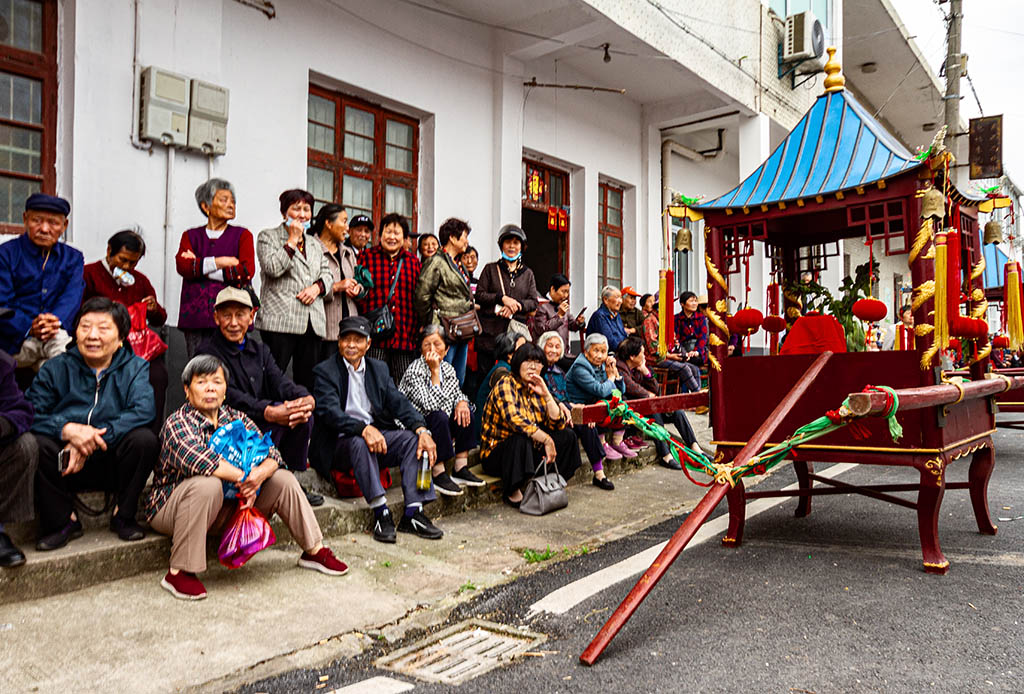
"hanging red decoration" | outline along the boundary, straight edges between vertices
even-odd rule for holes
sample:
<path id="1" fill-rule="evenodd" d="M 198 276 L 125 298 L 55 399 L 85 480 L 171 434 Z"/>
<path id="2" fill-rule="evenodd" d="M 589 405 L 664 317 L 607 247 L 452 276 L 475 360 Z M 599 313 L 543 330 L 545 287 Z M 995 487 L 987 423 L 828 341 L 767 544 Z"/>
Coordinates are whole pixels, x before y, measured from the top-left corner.
<path id="1" fill-rule="evenodd" d="M 568 232 L 568 213 L 564 210 L 560 209 L 557 211 L 558 221 L 558 231 L 563 232 Z"/>
<path id="2" fill-rule="evenodd" d="M 750 335 L 756 332 L 760 329 L 763 319 L 763 315 L 759 310 L 752 308 L 745 308 L 736 312 L 732 319 L 737 329 L 734 331 L 742 335 Z"/>
<path id="3" fill-rule="evenodd" d="M 988 325 L 985 320 L 961 316 L 957 316 L 950 319 L 950 335 L 966 338 L 984 338 L 988 333 Z"/>
<path id="4" fill-rule="evenodd" d="M 887 307 L 885 303 L 880 300 L 873 298 L 865 298 L 857 301 L 853 304 L 852 311 L 855 316 L 863 321 L 870 322 L 876 322 L 885 318 L 887 314 Z"/>
<path id="5" fill-rule="evenodd" d="M 1006 349 L 1010 346 L 1009 342 L 1009 338 L 1005 335 L 996 335 L 992 340 L 992 347 L 996 349 Z"/>
<path id="6" fill-rule="evenodd" d="M 765 331 L 769 333 L 776 334 L 783 332 L 787 326 L 785 319 L 781 316 L 777 315 L 770 315 L 765 317 L 762 322 L 762 326 Z"/>
<path id="7" fill-rule="evenodd" d="M 547 211 L 547 229 L 553 231 L 558 231 L 558 209 L 555 207 L 549 207 Z"/>

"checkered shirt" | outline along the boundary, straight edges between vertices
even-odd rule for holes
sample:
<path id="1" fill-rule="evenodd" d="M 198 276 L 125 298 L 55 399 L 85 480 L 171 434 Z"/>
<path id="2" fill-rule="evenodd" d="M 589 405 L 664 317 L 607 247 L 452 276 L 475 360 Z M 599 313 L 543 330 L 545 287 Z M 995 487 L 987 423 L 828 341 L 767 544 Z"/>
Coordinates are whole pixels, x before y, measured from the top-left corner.
<path id="1" fill-rule="evenodd" d="M 420 357 L 413 362 L 403 375 L 398 388 L 422 414 L 438 411 L 450 417 L 453 413 L 456 405 L 461 401 L 469 401 L 468 397 L 461 391 L 455 370 L 448 362 L 440 361 L 440 384 L 436 386 L 431 382 L 430 369 L 424 358 Z"/>
<path id="2" fill-rule="evenodd" d="M 401 271 L 390 306 L 395 319 L 396 330 L 394 335 L 383 343 L 376 346 L 388 349 L 396 349 L 408 351 L 418 351 L 418 336 L 420 324 L 414 309 L 414 292 L 421 270 L 421 262 L 412 254 L 403 250 L 393 259 L 378 245 L 362 250 L 357 261 L 368 269 L 375 284 L 358 303 L 359 313 L 364 316 L 384 304 L 397 269 L 399 260 L 404 258 Z"/>

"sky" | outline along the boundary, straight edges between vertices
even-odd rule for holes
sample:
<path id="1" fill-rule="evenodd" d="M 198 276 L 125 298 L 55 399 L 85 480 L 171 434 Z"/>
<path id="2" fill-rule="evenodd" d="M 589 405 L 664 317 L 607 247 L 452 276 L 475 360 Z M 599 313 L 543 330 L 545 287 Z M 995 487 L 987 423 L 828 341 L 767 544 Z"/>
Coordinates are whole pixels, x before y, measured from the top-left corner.
<path id="1" fill-rule="evenodd" d="M 1003 149 L 1004 171 L 1010 175 L 1018 187 L 1024 189 L 1024 92 L 1017 77 L 1024 68 L 1024 0 L 963 0 L 962 51 L 968 54 L 968 70 L 986 116 L 1003 114 Z M 949 3 L 938 4 L 935 0 L 890 0 L 911 35 L 937 75 L 945 57 L 945 25 L 943 17 L 949 10 Z M 981 115 L 966 78 L 962 83 L 961 115 L 964 120 Z"/>

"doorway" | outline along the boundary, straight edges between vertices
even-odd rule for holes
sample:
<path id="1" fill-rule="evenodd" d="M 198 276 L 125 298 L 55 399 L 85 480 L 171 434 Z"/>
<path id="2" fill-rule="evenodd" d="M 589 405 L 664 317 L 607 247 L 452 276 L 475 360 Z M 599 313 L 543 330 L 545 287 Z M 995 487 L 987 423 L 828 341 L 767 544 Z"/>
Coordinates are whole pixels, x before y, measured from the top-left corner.
<path id="1" fill-rule="evenodd" d="M 542 296 L 546 294 L 551 276 L 557 272 L 569 276 L 569 214 L 570 210 L 568 189 L 569 177 L 567 172 L 552 168 L 535 161 L 524 159 L 522 167 L 522 216 L 521 225 L 526 235 L 528 248 L 525 255 L 527 264 L 534 272 L 538 291 Z"/>

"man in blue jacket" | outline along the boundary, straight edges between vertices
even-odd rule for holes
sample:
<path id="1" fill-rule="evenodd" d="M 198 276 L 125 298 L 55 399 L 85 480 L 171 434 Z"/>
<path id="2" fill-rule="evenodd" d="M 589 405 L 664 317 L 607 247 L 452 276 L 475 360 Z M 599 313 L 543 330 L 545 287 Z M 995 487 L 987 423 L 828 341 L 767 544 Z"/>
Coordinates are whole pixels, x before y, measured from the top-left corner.
<path id="1" fill-rule="evenodd" d="M 39 452 L 36 480 L 36 509 L 39 520 L 38 550 L 45 551 L 63 547 L 68 541 L 82 536 L 83 529 L 73 510 L 73 493 L 79 489 L 100 488 L 114 492 L 115 505 L 109 528 L 125 541 L 142 540 L 144 532 L 136 521 L 139 496 L 159 454 L 159 440 L 149 427 L 156 413 L 153 391 L 148 376 L 149 365 L 122 343 L 130 330 L 130 318 L 124 305 L 97 296 L 86 301 L 72 323 L 76 346 L 45 363 L 26 395 L 36 411 L 32 431 L 36 436 Z"/>
<path id="2" fill-rule="evenodd" d="M 28 431 L 33 419 L 33 409 L 16 383 L 14 376 L 15 362 L 7 353 L 0 351 L 0 567 L 16 567 L 25 563 L 25 555 L 11 540 L 4 530 L 4 523 L 28 521 L 34 518 L 32 485 L 38 456 L 35 438 Z M 0 315 L 8 310 L 0 308 Z"/>
<path id="3" fill-rule="evenodd" d="M 379 477 L 380 467 L 400 467 L 406 511 L 396 530 L 415 534 L 425 539 L 440 539 L 443 534 L 422 511 L 422 507 L 436 498 L 429 470 L 436 461 L 436 446 L 421 414 L 395 385 L 384 362 L 365 356 L 371 342 L 369 321 L 364 316 L 350 316 L 340 321 L 339 354 L 322 362 L 314 370 L 315 423 L 312 444 L 312 465 L 328 480 L 332 469 L 351 469 L 367 502 L 375 513 L 373 536 L 376 541 L 392 543 L 396 542 L 396 531 Z M 419 488 L 416 481 L 424 454 L 427 458 L 426 488 Z M 406 428 L 399 430 L 395 420 Z"/>
<path id="4" fill-rule="evenodd" d="M 82 302 L 84 283 L 83 273 L 84 261 L 80 251 L 60 241 L 68 226 L 69 203 L 61 198 L 36 192 L 27 199 L 23 218 L 25 233 L 0 245 L 0 305 L 14 310 L 11 315 L 0 319 L 0 348 L 17 358 L 21 366 L 30 361 L 35 364 L 62 351 L 67 341 L 67 331 Z M 18 358 L 26 338 L 34 338 L 33 342 L 38 348 L 31 357 Z"/>
<path id="5" fill-rule="evenodd" d="M 605 286 L 602 291 L 602 299 L 603 305 L 597 309 L 591 317 L 586 328 L 586 335 L 599 334 L 603 335 L 607 338 L 609 351 L 612 352 L 627 335 L 619 310 L 622 303 L 622 296 L 620 290 L 611 286 Z"/>

